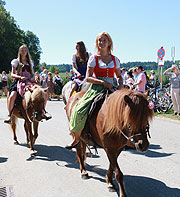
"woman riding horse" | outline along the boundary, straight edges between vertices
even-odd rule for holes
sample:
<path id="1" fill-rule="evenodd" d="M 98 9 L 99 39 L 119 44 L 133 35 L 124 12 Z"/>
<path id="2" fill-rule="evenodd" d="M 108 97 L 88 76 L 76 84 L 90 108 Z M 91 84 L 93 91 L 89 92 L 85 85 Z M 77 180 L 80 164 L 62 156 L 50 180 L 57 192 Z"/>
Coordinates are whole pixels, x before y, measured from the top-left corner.
<path id="1" fill-rule="evenodd" d="M 120 63 L 119 59 L 111 54 L 111 52 L 113 49 L 113 43 L 111 38 L 109 34 L 105 32 L 101 33 L 97 36 L 95 45 L 97 50 L 97 52 L 95 55 L 91 56 L 88 62 L 88 66 L 87 70 L 86 77 L 87 82 L 92 83 L 90 87 L 81 100 L 77 103 L 72 112 L 70 120 L 70 130 L 74 137 L 74 140 L 71 145 L 65 147 L 68 149 L 71 149 L 78 146 L 80 138 L 81 134 L 86 122 L 88 110 L 93 99 L 95 97 L 105 88 L 112 90 L 114 85 L 115 87 L 117 83 L 117 82 L 115 78 L 114 79 L 114 74 L 116 74 L 118 81 L 121 81 Z M 92 76 L 94 72 L 96 78 Z"/>
<path id="2" fill-rule="evenodd" d="M 87 65 L 88 60 L 91 55 L 91 53 L 88 53 L 86 50 L 86 49 L 85 45 L 83 41 L 80 41 L 76 43 L 76 50 L 77 50 L 76 54 L 73 54 L 72 59 L 72 64 L 73 68 L 74 76 L 72 84 L 72 88 L 70 94 L 71 97 L 73 93 L 73 92 L 77 90 L 80 85 L 81 87 L 83 80 L 84 80 L 86 75 Z"/>
<path id="3" fill-rule="evenodd" d="M 3 122 L 10 124 L 11 124 L 11 117 L 14 107 L 18 92 L 21 96 L 23 96 L 25 92 L 25 88 L 27 84 L 31 84 L 34 80 L 33 61 L 32 63 L 28 49 L 26 45 L 21 45 L 18 52 L 18 58 L 11 61 L 12 67 L 11 76 L 14 80 L 14 81 L 11 86 L 10 90 L 7 97 L 7 102 L 9 114 L 9 118 Z M 45 115 L 45 111 L 43 111 L 42 117 L 47 120 L 51 118 L 52 117 L 48 117 Z M 47 97 L 45 101 L 44 106 L 45 107 L 47 100 L 48 97 L 46 96 Z"/>

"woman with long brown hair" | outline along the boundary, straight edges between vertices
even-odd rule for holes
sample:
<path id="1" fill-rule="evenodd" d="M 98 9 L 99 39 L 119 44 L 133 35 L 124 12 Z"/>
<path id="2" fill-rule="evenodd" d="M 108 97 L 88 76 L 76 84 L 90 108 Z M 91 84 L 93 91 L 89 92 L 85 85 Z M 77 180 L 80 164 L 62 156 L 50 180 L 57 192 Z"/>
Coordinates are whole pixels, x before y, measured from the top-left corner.
<path id="1" fill-rule="evenodd" d="M 76 91 L 78 87 L 83 83 L 81 82 L 85 79 L 86 75 L 87 65 L 88 60 L 91 55 L 91 53 L 88 53 L 86 50 L 86 49 L 85 45 L 83 41 L 80 41 L 76 43 L 76 54 L 73 54 L 72 59 L 72 64 L 73 70 L 75 77 L 73 81 L 72 90 L 71 88 L 70 96 L 72 95 L 74 91 Z"/>

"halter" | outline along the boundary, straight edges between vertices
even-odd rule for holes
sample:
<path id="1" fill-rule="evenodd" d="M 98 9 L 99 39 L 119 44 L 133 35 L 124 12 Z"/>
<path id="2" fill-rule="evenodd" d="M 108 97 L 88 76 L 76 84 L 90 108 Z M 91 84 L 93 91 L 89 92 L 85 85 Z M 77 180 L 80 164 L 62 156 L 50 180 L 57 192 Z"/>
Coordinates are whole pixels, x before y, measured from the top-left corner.
<path id="1" fill-rule="evenodd" d="M 141 136 L 149 134 L 148 135 L 148 137 L 151 138 L 149 131 L 149 124 L 146 125 L 145 133 L 138 133 L 133 135 L 132 134 L 129 138 L 122 130 L 121 133 L 127 140 L 130 140 L 137 136 Z M 130 124 L 129 126 L 129 131 L 130 129 Z"/>

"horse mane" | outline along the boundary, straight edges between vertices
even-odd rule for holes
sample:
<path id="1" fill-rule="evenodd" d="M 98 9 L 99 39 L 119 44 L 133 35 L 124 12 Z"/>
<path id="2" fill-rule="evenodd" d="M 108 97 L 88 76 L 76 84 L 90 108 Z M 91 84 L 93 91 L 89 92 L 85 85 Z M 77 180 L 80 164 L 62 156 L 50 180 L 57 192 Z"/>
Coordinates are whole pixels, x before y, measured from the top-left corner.
<path id="1" fill-rule="evenodd" d="M 28 92 L 27 90 L 24 96 L 24 98 L 26 106 L 27 107 L 31 101 L 35 101 L 35 99 L 37 103 L 44 103 L 45 98 L 45 94 L 44 89 L 37 85 L 35 85 L 31 88 L 29 88 Z"/>
<path id="2" fill-rule="evenodd" d="M 153 117 L 154 114 L 152 109 L 149 109 L 148 104 L 148 102 L 145 95 L 136 91 L 128 89 L 120 89 L 122 90 L 118 90 L 111 94 L 105 102 L 104 118 L 103 127 L 104 133 L 119 133 L 130 126 L 132 131 L 137 131 L 143 129 Z M 132 102 L 128 103 L 127 102 L 125 98 L 126 97 L 128 96 Z"/>

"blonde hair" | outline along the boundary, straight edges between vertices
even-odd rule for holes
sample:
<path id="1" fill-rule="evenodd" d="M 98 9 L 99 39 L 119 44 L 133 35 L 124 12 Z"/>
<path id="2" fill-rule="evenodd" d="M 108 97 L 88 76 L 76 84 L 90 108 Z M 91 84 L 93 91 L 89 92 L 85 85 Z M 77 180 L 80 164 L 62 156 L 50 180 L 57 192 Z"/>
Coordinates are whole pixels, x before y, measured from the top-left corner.
<path id="1" fill-rule="evenodd" d="M 18 73 L 21 72 L 23 64 L 22 61 L 21 50 L 22 48 L 26 48 L 27 52 L 26 56 L 28 64 L 30 65 L 30 72 L 32 76 L 34 73 L 32 66 L 32 62 L 30 54 L 28 49 L 26 45 L 24 43 L 23 45 L 19 47 L 18 54 L 18 59 L 17 57 L 18 61 L 18 66 L 17 71 Z"/>
<path id="2" fill-rule="evenodd" d="M 101 36 L 106 36 L 108 40 L 109 44 L 108 49 L 108 53 L 109 51 L 110 55 L 113 49 L 113 42 L 110 36 L 107 32 L 103 32 L 99 34 L 98 34 L 96 38 L 95 45 L 95 47 L 97 51 L 99 50 L 98 45 L 98 41 Z"/>

